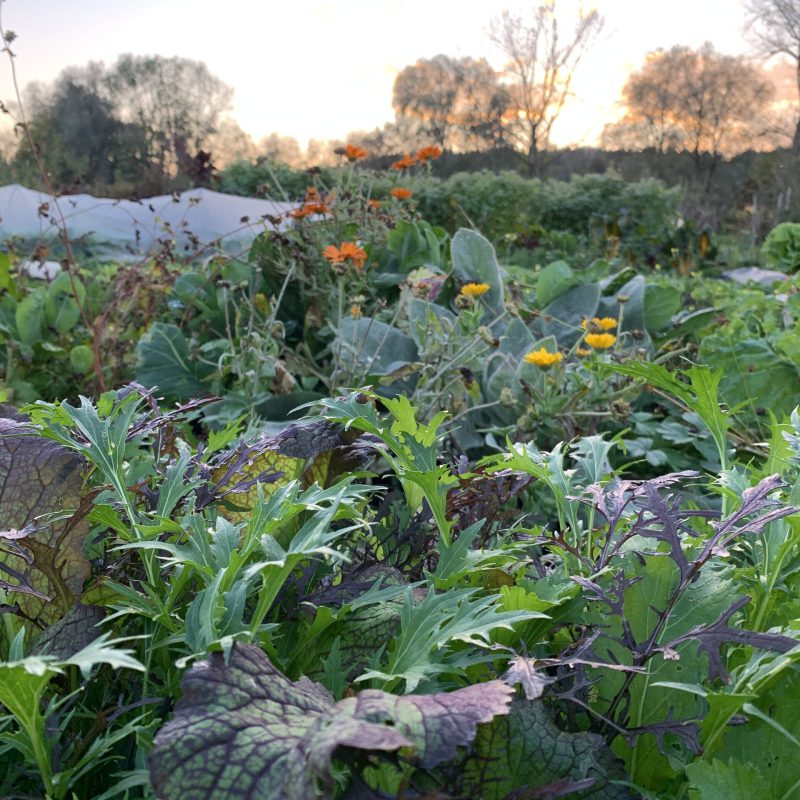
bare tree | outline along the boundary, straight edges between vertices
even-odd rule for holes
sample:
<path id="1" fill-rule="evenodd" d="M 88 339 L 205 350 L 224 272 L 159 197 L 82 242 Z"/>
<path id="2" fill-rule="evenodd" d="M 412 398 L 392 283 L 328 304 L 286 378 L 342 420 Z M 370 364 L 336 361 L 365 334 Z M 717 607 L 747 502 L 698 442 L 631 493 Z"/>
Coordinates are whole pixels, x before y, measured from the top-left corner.
<path id="1" fill-rule="evenodd" d="M 788 57 L 794 64 L 797 89 L 800 96 L 800 0 L 747 0 L 747 32 L 758 53 L 765 58 L 780 56 Z M 800 115 L 797 114 L 793 139 L 793 149 L 796 154 L 800 154 Z"/>
<path id="2" fill-rule="evenodd" d="M 535 8 L 529 21 L 506 10 L 492 21 L 489 33 L 490 38 L 508 59 L 506 67 L 511 104 L 505 118 L 509 142 L 524 155 L 529 175 L 534 176 L 540 172 L 540 153 L 549 143 L 552 128 L 569 95 L 572 78 L 581 58 L 602 29 L 604 20 L 597 10 L 579 13 L 574 25 L 566 36 L 562 36 L 554 0 L 548 0 Z"/>

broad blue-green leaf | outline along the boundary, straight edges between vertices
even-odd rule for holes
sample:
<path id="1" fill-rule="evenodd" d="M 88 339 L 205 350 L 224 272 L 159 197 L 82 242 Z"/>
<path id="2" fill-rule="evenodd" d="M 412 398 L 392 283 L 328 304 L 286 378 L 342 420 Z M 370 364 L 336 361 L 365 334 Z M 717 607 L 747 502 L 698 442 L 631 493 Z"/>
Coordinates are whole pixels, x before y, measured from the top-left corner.
<path id="1" fill-rule="evenodd" d="M 461 228 L 452 239 L 451 252 L 454 273 L 463 282 L 487 283 L 491 289 L 479 299 L 483 304 L 488 308 L 490 317 L 500 316 L 504 311 L 504 289 L 494 247 L 485 237 L 475 231 Z"/>
<path id="2" fill-rule="evenodd" d="M 578 281 L 567 261 L 560 260 L 551 263 L 542 270 L 537 280 L 536 287 L 536 300 L 539 308 L 544 308 L 556 298 L 575 285 Z"/>
<path id="3" fill-rule="evenodd" d="M 392 326 L 378 320 L 345 318 L 340 325 L 337 338 L 333 346 L 335 351 L 339 348 L 340 358 L 347 369 L 362 376 L 375 375 L 385 375 L 402 366 L 417 360 L 417 347 L 413 339 Z"/>
<path id="4" fill-rule="evenodd" d="M 80 321 L 80 312 L 79 303 L 84 303 L 86 292 L 82 284 L 77 279 L 73 281 L 67 272 L 61 272 L 48 287 L 45 298 L 44 308 L 47 324 L 53 327 L 61 335 L 67 334 Z"/>
<path id="5" fill-rule="evenodd" d="M 201 381 L 210 374 L 210 369 L 193 358 L 190 352 L 189 345 L 181 330 L 174 324 L 155 322 L 137 344 L 137 352 L 139 363 L 136 373 L 136 380 L 147 388 L 158 386 L 158 392 L 170 398 L 184 400 L 199 394 L 208 393 L 207 386 Z"/>
<path id="6" fill-rule="evenodd" d="M 596 315 L 600 298 L 600 288 L 597 283 L 576 286 L 562 294 L 549 304 L 542 312 L 542 331 L 545 336 L 553 336 L 561 346 L 570 346 L 582 335 L 581 322 L 585 319 L 590 319 Z"/>
<path id="7" fill-rule="evenodd" d="M 644 324 L 646 329 L 651 332 L 661 331 L 669 325 L 674 315 L 681 309 L 682 304 L 681 291 L 675 287 L 650 284 L 645 286 L 644 299 Z"/>
<path id="8" fill-rule="evenodd" d="M 409 301 L 409 328 L 411 336 L 418 347 L 422 347 L 424 342 L 434 341 L 443 343 L 449 340 L 456 325 L 456 317 L 452 312 L 442 306 L 427 301 L 412 297 Z"/>
<path id="9" fill-rule="evenodd" d="M 41 339 L 44 322 L 44 309 L 45 295 L 43 289 L 37 289 L 24 297 L 17 305 L 15 312 L 15 322 L 20 342 L 27 347 L 31 347 Z"/>

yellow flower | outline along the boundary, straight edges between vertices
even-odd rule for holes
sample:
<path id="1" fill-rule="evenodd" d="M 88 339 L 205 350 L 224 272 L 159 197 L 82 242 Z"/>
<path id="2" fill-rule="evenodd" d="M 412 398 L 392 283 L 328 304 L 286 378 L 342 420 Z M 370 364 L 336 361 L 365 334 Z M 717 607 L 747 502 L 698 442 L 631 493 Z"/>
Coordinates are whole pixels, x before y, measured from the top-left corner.
<path id="1" fill-rule="evenodd" d="M 465 296 L 474 298 L 481 296 L 490 290 L 490 285 L 487 283 L 473 283 L 468 283 L 461 287 L 460 293 Z"/>
<path id="2" fill-rule="evenodd" d="M 591 355 L 592 350 L 588 349 L 579 347 L 576 350 L 576 354 L 580 357 L 585 357 Z"/>
<path id="3" fill-rule="evenodd" d="M 584 337 L 584 341 L 593 348 L 598 349 L 607 349 L 613 346 L 616 341 L 616 336 L 608 333 L 589 333 Z"/>
<path id="4" fill-rule="evenodd" d="M 526 354 L 523 359 L 526 363 L 533 364 L 543 369 L 547 369 L 554 364 L 560 363 L 563 357 L 560 352 L 551 353 L 542 346 L 539 350 L 531 351 Z"/>
<path id="5" fill-rule="evenodd" d="M 611 330 L 617 327 L 617 320 L 611 317 L 597 318 L 596 317 L 590 320 L 585 319 L 581 322 L 581 326 L 584 330 L 588 330 L 594 332 Z"/>
<path id="6" fill-rule="evenodd" d="M 355 303 L 351 305 L 350 312 L 350 316 L 354 319 L 358 319 L 362 317 L 363 313 L 361 305 Z"/>

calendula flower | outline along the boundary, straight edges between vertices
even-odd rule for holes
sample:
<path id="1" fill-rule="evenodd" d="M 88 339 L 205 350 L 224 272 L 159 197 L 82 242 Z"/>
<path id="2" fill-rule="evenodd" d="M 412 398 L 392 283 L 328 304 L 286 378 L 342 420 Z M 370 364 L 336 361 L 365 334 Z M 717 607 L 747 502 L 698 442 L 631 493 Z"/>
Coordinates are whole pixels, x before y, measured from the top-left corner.
<path id="1" fill-rule="evenodd" d="M 309 186 L 306 191 L 303 204 L 301 207 L 288 212 L 288 216 L 297 219 L 302 219 L 311 215 L 325 215 L 331 213 L 330 205 L 322 199 L 317 189 L 313 186 Z"/>
<path id="2" fill-rule="evenodd" d="M 594 349 L 607 349 L 613 346 L 616 341 L 616 336 L 608 333 L 589 333 L 584 336 L 584 341 Z"/>
<path id="3" fill-rule="evenodd" d="M 588 349 L 579 347 L 576 350 L 576 354 L 580 357 L 585 357 L 591 355 L 592 350 Z"/>
<path id="4" fill-rule="evenodd" d="M 322 255 L 332 263 L 340 263 L 344 261 L 344 257 L 338 248 L 334 245 L 329 245 L 324 248 Z"/>
<path id="5" fill-rule="evenodd" d="M 404 157 L 397 161 L 392 163 L 389 168 L 400 171 L 407 169 L 413 166 L 416 162 L 416 158 L 407 153 Z"/>
<path id="6" fill-rule="evenodd" d="M 303 206 L 287 213 L 289 216 L 295 219 L 302 219 L 311 215 L 325 215 L 331 213 L 331 209 L 326 203 L 320 202 L 313 202 L 315 203 L 306 202 Z"/>
<path id="7" fill-rule="evenodd" d="M 461 287 L 460 293 L 464 296 L 473 298 L 481 296 L 490 290 L 489 284 L 485 283 L 473 283 L 468 283 Z"/>
<path id="8" fill-rule="evenodd" d="M 442 154 L 441 148 L 435 145 L 431 145 L 419 149 L 416 155 L 416 159 L 421 163 L 424 163 L 425 161 L 439 158 Z"/>
<path id="9" fill-rule="evenodd" d="M 395 187 L 390 192 L 391 196 L 399 200 L 403 200 L 407 199 L 412 196 L 413 192 L 409 189 L 404 187 Z"/>
<path id="10" fill-rule="evenodd" d="M 522 359 L 527 363 L 532 364 L 542 369 L 547 369 L 554 364 L 561 363 L 563 356 L 560 352 L 549 352 L 543 346 L 539 349 L 528 352 Z"/>
<path id="11" fill-rule="evenodd" d="M 381 204 L 379 200 L 375 199 L 369 199 L 367 203 L 368 207 L 375 210 L 379 210 L 381 208 Z"/>
<path id="12" fill-rule="evenodd" d="M 358 304 L 352 304 L 350 308 L 350 314 L 351 318 L 355 319 L 359 319 L 363 316 L 362 307 Z"/>
<path id="13" fill-rule="evenodd" d="M 367 255 L 365 251 L 353 242 L 342 242 L 338 248 L 334 245 L 329 245 L 323 249 L 322 256 L 333 264 L 343 264 L 347 262 L 351 262 L 358 272 L 363 268 Z"/>
<path id="14" fill-rule="evenodd" d="M 582 320 L 581 325 L 582 329 L 591 332 L 598 333 L 598 332 L 611 330 L 617 327 L 617 320 L 611 317 L 597 318 L 595 317 L 590 320 L 586 319 Z"/>
<path id="15" fill-rule="evenodd" d="M 356 145 L 348 144 L 343 149 L 343 153 L 346 157 L 348 161 L 353 162 L 365 158 L 369 155 L 366 150 Z"/>

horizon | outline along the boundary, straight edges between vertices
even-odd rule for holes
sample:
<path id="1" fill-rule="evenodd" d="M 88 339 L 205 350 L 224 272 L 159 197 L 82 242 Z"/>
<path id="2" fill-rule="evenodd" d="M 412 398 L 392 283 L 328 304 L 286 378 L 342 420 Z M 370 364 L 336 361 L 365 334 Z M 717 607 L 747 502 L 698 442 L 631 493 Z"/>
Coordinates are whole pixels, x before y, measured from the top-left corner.
<path id="1" fill-rule="evenodd" d="M 495 69 L 502 68 L 502 59 L 487 37 L 488 24 L 504 8 L 525 9 L 520 4 L 441 1 L 433 4 L 415 0 L 336 0 L 306 0 L 275 10 L 240 0 L 229 0 L 224 18 L 219 18 L 219 7 L 205 0 L 190 4 L 189 0 L 121 0 L 113 5 L 99 0 L 83 0 L 67 5 L 59 0 L 3 0 L 3 26 L 17 35 L 13 48 L 24 103 L 26 86 L 53 81 L 63 69 L 96 61 L 112 64 L 121 53 L 173 55 L 206 62 L 210 71 L 234 89 L 234 105 L 230 116 L 256 143 L 273 133 L 294 138 L 305 151 L 310 140 L 325 141 L 344 140 L 349 133 L 371 131 L 395 119 L 391 103 L 394 78 L 405 65 L 440 54 L 486 58 Z M 716 0 L 700 6 L 687 0 L 677 0 L 670 6 L 626 0 L 602 0 L 594 5 L 605 18 L 605 28 L 578 65 L 571 95 L 552 133 L 554 146 L 596 146 L 604 125 L 620 116 L 618 102 L 626 77 L 643 64 L 645 53 L 678 45 L 696 47 L 709 40 L 718 52 L 744 56 L 750 51 L 742 33 L 744 15 L 741 0 Z M 0 73 L 0 98 L 10 101 L 13 91 L 8 68 Z M 575 2 L 560 3 L 559 8 L 573 9 Z"/>

